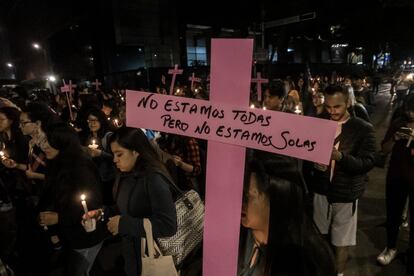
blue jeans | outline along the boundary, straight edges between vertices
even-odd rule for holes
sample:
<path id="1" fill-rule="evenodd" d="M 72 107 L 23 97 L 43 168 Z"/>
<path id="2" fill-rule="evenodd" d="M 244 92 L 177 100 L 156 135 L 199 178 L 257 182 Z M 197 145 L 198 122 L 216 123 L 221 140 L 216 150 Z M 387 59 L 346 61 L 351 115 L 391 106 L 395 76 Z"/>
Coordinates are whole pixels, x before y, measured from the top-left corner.
<path id="1" fill-rule="evenodd" d="M 103 242 L 103 241 L 94 246 L 89 248 L 79 249 L 74 249 L 74 251 L 78 253 L 84 257 L 88 263 L 87 271 L 87 275 L 89 275 L 89 273 L 100 250 L 102 246 Z"/>

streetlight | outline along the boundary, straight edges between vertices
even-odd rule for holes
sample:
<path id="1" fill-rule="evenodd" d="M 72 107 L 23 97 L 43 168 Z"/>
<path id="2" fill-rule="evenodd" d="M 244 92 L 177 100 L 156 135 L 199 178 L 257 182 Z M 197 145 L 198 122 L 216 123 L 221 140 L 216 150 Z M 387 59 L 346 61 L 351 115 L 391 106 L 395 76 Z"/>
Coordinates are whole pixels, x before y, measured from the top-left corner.
<path id="1" fill-rule="evenodd" d="M 49 70 L 53 72 L 53 70 L 52 66 L 49 62 L 49 57 L 47 52 L 46 47 L 41 47 L 43 46 L 38 43 L 33 41 L 32 46 L 36 51 L 41 51 L 43 55 L 44 61 L 48 72 Z M 42 45 L 44 46 L 46 45 Z"/>
<path id="2" fill-rule="evenodd" d="M 14 64 L 10 63 L 5 64 L 8 66 L 6 67 L 12 68 L 14 66 L 12 65 Z"/>

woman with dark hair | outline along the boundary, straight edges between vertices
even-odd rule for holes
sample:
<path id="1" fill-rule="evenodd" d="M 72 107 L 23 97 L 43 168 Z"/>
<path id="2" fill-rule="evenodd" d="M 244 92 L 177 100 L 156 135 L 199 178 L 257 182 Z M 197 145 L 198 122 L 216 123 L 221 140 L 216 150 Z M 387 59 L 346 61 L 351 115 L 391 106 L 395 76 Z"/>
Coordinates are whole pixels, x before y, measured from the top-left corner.
<path id="1" fill-rule="evenodd" d="M 11 205 L 10 196 L 16 196 L 16 192 L 22 195 L 26 194 L 28 188 L 25 182 L 25 177 L 23 171 L 27 170 L 27 164 L 28 140 L 23 135 L 19 127 L 19 121 L 20 111 L 13 107 L 2 107 L 0 110 L 0 140 L 2 143 L 2 150 L 4 155 L 1 159 L 2 165 L 0 169 L 1 173 L 1 177 L 9 194 L 7 195 L 2 193 L 0 200 L 2 202 L 0 207 L 3 211 L 11 209 Z"/>
<path id="2" fill-rule="evenodd" d="M 122 127 L 114 132 L 109 141 L 114 157 L 114 161 L 120 172 L 120 177 L 114 188 L 116 204 L 115 208 L 106 207 L 105 208 L 88 212 L 89 217 L 101 218 L 103 216 L 109 219 L 107 226 L 108 230 L 114 235 L 120 234 L 122 238 L 122 252 L 125 262 L 124 268 L 127 276 L 141 275 L 141 238 L 146 236 L 143 226 L 143 219 L 147 218 L 151 221 L 154 238 L 167 237 L 173 236 L 176 232 L 177 225 L 176 210 L 170 188 L 168 172 L 164 166 L 142 130 L 128 127 Z"/>
<path id="3" fill-rule="evenodd" d="M 108 121 L 103 111 L 96 109 L 91 109 L 86 113 L 87 119 L 88 129 L 82 133 L 82 144 L 85 148 L 98 168 L 101 179 L 102 189 L 104 204 L 113 204 L 112 189 L 115 177 L 115 168 L 113 162 L 112 163 L 113 156 L 110 150 L 109 139 L 112 134 L 109 130 Z"/>
<path id="4" fill-rule="evenodd" d="M 275 175 L 274 164 L 270 161 L 264 163 L 256 160 L 251 163 L 246 172 L 245 183 L 245 189 L 242 216 L 242 224 L 238 275 L 243 276 L 251 275 L 286 276 L 328 276 L 335 275 L 335 267 L 332 253 L 328 245 L 318 234 L 305 213 L 303 193 L 299 185 Z"/>
<path id="5" fill-rule="evenodd" d="M 397 251 L 396 247 L 398 234 L 402 219 L 402 214 L 407 197 L 409 198 L 409 206 L 410 218 L 409 223 L 410 227 L 410 237 L 408 254 L 407 269 L 408 273 L 414 274 L 414 177 L 414 93 L 405 99 L 401 115 L 397 116 L 391 123 L 382 143 L 382 152 L 387 153 L 391 152 L 391 156 L 386 179 L 386 196 L 387 218 L 387 246 L 377 258 L 378 262 L 383 265 L 389 264 L 397 255 Z"/>
<path id="6" fill-rule="evenodd" d="M 23 110 L 20 115 L 20 128 L 23 134 L 30 137 L 28 156 L 28 166 L 26 172 L 27 179 L 32 179 L 34 184 L 40 189 L 42 188 L 45 175 L 46 166 L 45 155 L 42 149 L 44 142 L 46 142 L 46 136 L 45 132 L 49 124 L 50 125 L 60 122 L 60 119 L 46 104 L 38 102 L 34 102 L 28 104 Z"/>
<path id="7" fill-rule="evenodd" d="M 39 224 L 42 226 L 51 227 L 55 226 L 60 240 L 69 257 L 65 259 L 65 275 L 88 275 L 89 272 L 107 234 L 103 224 L 97 222 L 95 231 L 90 232 L 86 232 L 82 226 L 80 221 L 84 212 L 81 203 L 81 195 L 85 193 L 89 208 L 97 208 L 102 205 L 102 199 L 99 187 L 99 174 L 92 160 L 83 152 L 76 132 L 68 125 L 61 123 L 49 127 L 47 133 L 47 142 L 45 142 L 43 149 L 46 155 L 48 169 L 46 175 L 46 192 L 44 193 L 40 204 L 44 209 L 39 215 Z"/>

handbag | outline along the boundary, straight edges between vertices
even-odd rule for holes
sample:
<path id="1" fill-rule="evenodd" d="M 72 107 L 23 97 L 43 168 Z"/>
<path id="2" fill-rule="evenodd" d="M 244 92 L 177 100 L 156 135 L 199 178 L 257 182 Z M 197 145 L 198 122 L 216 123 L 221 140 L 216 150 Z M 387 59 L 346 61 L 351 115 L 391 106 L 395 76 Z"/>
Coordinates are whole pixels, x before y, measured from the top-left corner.
<path id="1" fill-rule="evenodd" d="M 204 205 L 198 194 L 195 190 L 191 190 L 184 192 L 180 189 L 169 179 L 163 175 L 170 184 L 172 188 L 176 191 L 178 198 L 175 203 L 177 218 L 177 231 L 175 235 L 171 237 L 157 239 L 161 251 L 166 255 L 172 255 L 176 265 L 179 266 L 190 253 L 199 246 L 203 238 L 204 216 Z"/>
<path id="2" fill-rule="evenodd" d="M 160 250 L 154 241 L 153 236 L 152 230 L 152 226 L 150 220 L 145 218 L 143 221 L 146 238 L 141 238 L 141 257 L 142 267 L 141 276 L 178 276 L 173 260 L 172 256 L 163 256 Z M 148 249 L 148 255 L 146 255 L 146 244 Z"/>

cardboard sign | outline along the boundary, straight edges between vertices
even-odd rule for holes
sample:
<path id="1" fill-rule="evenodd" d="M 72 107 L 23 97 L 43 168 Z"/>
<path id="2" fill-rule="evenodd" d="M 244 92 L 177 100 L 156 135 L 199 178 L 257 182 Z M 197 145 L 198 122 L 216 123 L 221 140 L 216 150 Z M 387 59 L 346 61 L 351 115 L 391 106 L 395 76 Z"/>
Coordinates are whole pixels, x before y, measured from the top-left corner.
<path id="1" fill-rule="evenodd" d="M 331 154 L 337 124 L 333 121 L 319 119 L 280 112 L 244 107 L 239 107 L 223 104 L 216 104 L 206 101 L 194 99 L 127 90 L 127 124 L 185 136 L 193 137 L 256 149 L 294 157 L 319 163 L 328 164 Z"/>

